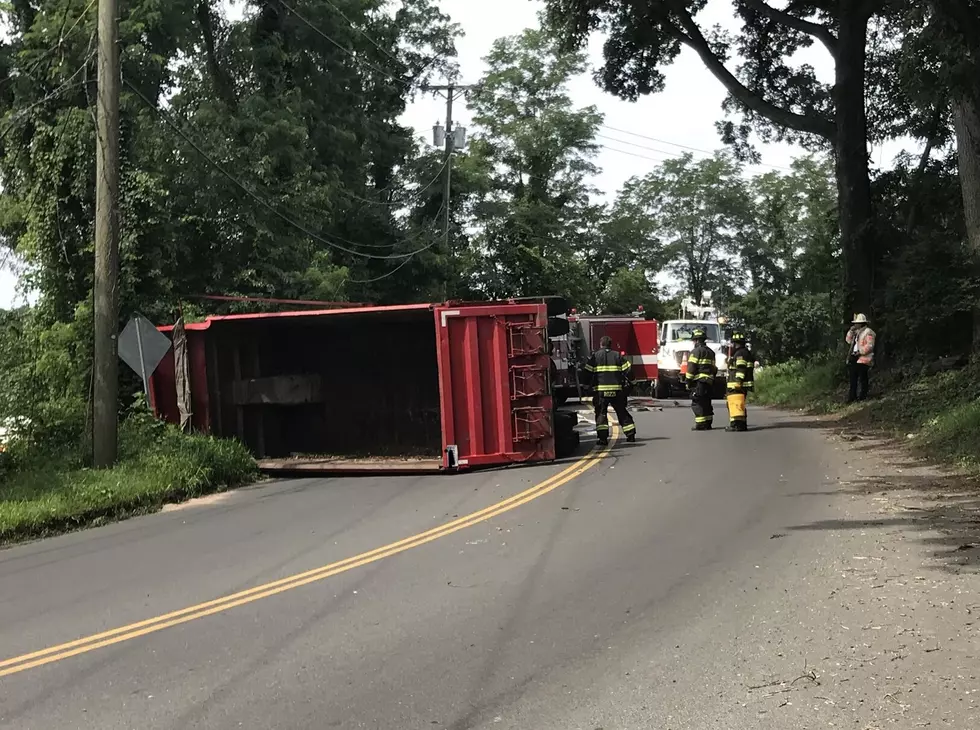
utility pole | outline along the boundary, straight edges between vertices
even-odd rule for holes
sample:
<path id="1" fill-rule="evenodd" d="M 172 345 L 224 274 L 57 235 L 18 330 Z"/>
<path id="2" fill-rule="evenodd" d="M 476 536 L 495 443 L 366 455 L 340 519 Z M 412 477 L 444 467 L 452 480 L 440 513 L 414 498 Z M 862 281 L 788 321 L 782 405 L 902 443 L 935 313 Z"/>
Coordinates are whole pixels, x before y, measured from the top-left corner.
<path id="1" fill-rule="evenodd" d="M 443 247 L 448 261 L 452 264 L 452 253 L 450 244 L 451 202 L 451 177 L 452 157 L 455 147 L 462 147 L 465 143 L 465 128 L 453 128 L 453 102 L 474 86 L 470 85 L 458 85 L 451 82 L 443 85 L 424 85 L 421 91 L 428 92 L 444 93 L 446 98 L 446 116 L 444 134 L 445 138 L 444 193 Z M 438 125 L 434 129 L 434 143 L 438 146 L 440 142 L 439 137 L 440 133 Z M 447 283 L 443 284 L 443 299 L 447 296 Z"/>
<path id="2" fill-rule="evenodd" d="M 118 49 L 117 0 L 99 0 L 98 21 L 96 172 L 96 199 L 94 303 L 93 422 L 93 459 L 95 468 L 111 467 L 117 458 L 118 342 L 118 279 L 119 257 L 118 245 L 119 133 L 120 58 Z"/>

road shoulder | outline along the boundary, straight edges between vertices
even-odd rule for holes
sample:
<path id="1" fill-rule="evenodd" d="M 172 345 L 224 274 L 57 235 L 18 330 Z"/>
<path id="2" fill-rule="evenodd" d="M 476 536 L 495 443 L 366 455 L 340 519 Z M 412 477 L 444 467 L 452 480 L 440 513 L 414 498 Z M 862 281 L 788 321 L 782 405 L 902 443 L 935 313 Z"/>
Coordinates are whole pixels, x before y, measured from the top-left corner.
<path id="1" fill-rule="evenodd" d="M 980 727 L 980 492 L 974 479 L 916 461 L 891 442 L 838 431 L 828 433 L 829 442 L 841 452 L 836 499 L 840 515 L 835 519 L 787 527 L 786 534 L 819 531 L 829 536 L 821 568 L 802 584 L 797 615 L 804 619 L 775 626 L 766 639 L 768 672 L 756 672 L 744 695 L 743 708 L 771 717 L 772 727 L 857 727 L 870 730 L 887 727 Z M 826 421 L 803 419 L 799 425 L 827 426 Z"/>

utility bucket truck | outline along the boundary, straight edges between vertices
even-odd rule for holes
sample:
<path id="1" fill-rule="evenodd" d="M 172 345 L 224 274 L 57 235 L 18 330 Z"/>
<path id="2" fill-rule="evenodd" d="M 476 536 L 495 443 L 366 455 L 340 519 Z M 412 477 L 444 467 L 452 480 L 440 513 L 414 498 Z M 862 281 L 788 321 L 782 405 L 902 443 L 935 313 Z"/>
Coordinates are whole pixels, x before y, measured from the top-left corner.
<path id="1" fill-rule="evenodd" d="M 694 347 L 693 334 L 696 329 L 704 329 L 708 345 L 715 353 L 718 371 L 713 386 L 713 399 L 724 399 L 726 391 L 728 370 L 726 354 L 728 344 L 724 329 L 726 319 L 718 314 L 710 302 L 710 292 L 705 292 L 701 302 L 696 302 L 688 297 L 681 302 L 681 319 L 663 321 L 660 326 L 659 352 L 657 362 L 657 377 L 654 384 L 655 398 L 670 398 L 674 393 L 688 388 L 686 379 L 687 361 Z"/>

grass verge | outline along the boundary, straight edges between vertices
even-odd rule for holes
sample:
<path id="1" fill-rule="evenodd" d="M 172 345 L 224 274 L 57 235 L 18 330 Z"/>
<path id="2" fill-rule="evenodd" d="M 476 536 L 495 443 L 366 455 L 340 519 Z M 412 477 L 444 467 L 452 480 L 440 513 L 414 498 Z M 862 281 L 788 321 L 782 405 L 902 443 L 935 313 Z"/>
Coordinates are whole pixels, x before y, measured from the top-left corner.
<path id="1" fill-rule="evenodd" d="M 838 356 L 822 355 L 806 361 L 795 361 L 762 369 L 756 378 L 756 403 L 778 407 L 799 409 L 815 414 L 833 414 L 836 420 L 844 425 L 900 439 L 908 444 L 917 455 L 950 465 L 964 467 L 974 472 L 980 471 L 980 367 L 972 365 L 964 369 L 928 376 L 918 369 L 872 371 L 872 398 L 862 403 L 845 405 L 847 383 L 845 367 Z"/>
<path id="2" fill-rule="evenodd" d="M 258 476 L 254 460 L 242 445 L 236 442 L 197 435 L 188 435 L 148 417 L 140 416 L 126 420 L 120 427 L 120 459 L 113 469 L 95 470 L 81 467 L 77 455 L 53 454 L 14 443 L 8 451 L 0 454 L 0 545 L 50 535 L 158 510 L 165 504 L 240 486 L 252 481 Z"/>

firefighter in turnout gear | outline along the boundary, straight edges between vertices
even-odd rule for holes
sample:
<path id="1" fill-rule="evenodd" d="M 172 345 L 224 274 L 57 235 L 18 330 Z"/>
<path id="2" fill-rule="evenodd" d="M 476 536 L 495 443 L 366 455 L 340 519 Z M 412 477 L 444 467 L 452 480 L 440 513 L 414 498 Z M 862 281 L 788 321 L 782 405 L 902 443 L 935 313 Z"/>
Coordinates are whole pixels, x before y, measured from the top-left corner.
<path id="1" fill-rule="evenodd" d="M 611 349 L 612 341 L 610 337 L 605 336 L 600 339 L 600 349 L 593 353 L 585 368 L 590 374 L 594 394 L 593 401 L 598 444 L 604 445 L 608 444 L 610 427 L 608 421 L 608 409 L 611 405 L 615 411 L 620 425 L 629 442 L 635 441 L 636 429 L 633 419 L 627 409 L 627 393 L 631 363 L 618 352 Z"/>
<path id="2" fill-rule="evenodd" d="M 739 331 L 732 334 L 732 344 L 728 361 L 729 379 L 727 385 L 727 394 L 726 398 L 729 412 L 729 425 L 725 430 L 735 432 L 747 431 L 747 413 L 746 406 L 747 394 L 754 388 L 754 357 L 747 345 L 745 335 Z"/>
<path id="3" fill-rule="evenodd" d="M 713 417 L 712 392 L 714 380 L 717 373 L 716 355 L 714 351 L 706 345 L 706 334 L 703 329 L 699 328 L 694 330 L 692 337 L 696 345 L 688 357 L 688 367 L 686 377 L 691 395 L 692 408 L 695 418 L 694 431 L 712 430 Z"/>

